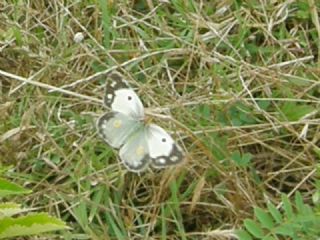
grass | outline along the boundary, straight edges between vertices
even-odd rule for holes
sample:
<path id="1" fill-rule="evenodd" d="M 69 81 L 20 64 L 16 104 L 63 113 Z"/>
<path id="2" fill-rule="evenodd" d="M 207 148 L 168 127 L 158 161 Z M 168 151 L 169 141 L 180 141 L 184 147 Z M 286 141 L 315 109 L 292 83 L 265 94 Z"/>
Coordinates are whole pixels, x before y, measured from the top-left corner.
<path id="1" fill-rule="evenodd" d="M 0 164 L 11 167 L 4 177 L 33 190 L 31 195 L 14 198 L 29 207 L 40 209 L 65 220 L 72 230 L 44 235 L 46 239 L 62 238 L 67 239 L 234 239 L 235 229 L 242 228 L 244 218 L 254 218 L 254 207 L 266 208 L 267 203 L 280 204 L 282 194 L 292 196 L 299 190 L 304 201 L 318 206 L 319 202 L 314 196 L 319 195 L 320 96 L 319 59 L 320 46 L 319 3 L 313 0 L 283 1 L 188 1 L 181 0 L 162 1 L 5 1 L 1 3 L 0 30 Z M 107 110 L 102 106 L 104 75 L 116 69 L 127 77 L 142 100 L 149 114 L 154 116 L 154 122 L 171 132 L 186 150 L 186 161 L 180 166 L 162 170 L 149 170 L 140 174 L 129 173 L 118 160 L 117 154 L 96 135 L 95 119 Z M 77 43 L 72 38 L 78 31 L 85 35 L 83 42 Z"/>

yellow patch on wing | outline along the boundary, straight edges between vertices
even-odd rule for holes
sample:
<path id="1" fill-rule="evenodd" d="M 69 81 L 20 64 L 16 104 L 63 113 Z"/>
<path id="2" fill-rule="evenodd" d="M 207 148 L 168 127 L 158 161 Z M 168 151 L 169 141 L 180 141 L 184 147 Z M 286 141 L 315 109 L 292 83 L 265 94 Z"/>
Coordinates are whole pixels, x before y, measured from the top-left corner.
<path id="1" fill-rule="evenodd" d="M 115 120 L 113 124 L 114 127 L 116 128 L 120 128 L 122 124 L 122 121 L 120 120 Z"/>
<path id="2" fill-rule="evenodd" d="M 144 148 L 141 146 L 139 146 L 136 150 L 136 155 L 141 156 L 143 156 L 144 152 Z"/>

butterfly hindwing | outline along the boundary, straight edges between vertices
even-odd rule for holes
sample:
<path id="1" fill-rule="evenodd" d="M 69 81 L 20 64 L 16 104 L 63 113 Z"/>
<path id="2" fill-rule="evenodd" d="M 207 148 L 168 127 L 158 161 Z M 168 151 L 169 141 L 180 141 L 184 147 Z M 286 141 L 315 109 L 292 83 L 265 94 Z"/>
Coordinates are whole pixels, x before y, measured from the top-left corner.
<path id="1" fill-rule="evenodd" d="M 152 124 L 147 127 L 147 140 L 149 151 L 149 153 L 152 165 L 156 168 L 160 168 L 180 163 L 183 159 L 183 153 L 181 149 L 174 141 L 170 135 L 163 129 L 156 125 Z"/>
<path id="2" fill-rule="evenodd" d="M 119 154 L 120 158 L 126 167 L 131 171 L 135 172 L 139 172 L 145 169 L 148 165 L 150 161 L 150 159 L 147 141 L 146 139 L 145 128 L 143 125 L 141 128 L 140 128 L 127 139 L 125 144 L 120 148 Z"/>
<path id="3" fill-rule="evenodd" d="M 130 87 L 127 81 L 117 72 L 111 72 L 107 77 L 106 92 L 105 90 L 104 104 L 108 107 L 112 109 L 113 111 L 120 112 L 129 116 L 136 119 L 140 120 L 144 118 L 144 109 L 142 103 L 140 99 L 137 95 Z"/>
<path id="4" fill-rule="evenodd" d="M 113 111 L 105 114 L 100 117 L 97 121 L 97 127 L 99 135 L 111 146 L 115 148 L 118 148 L 123 145 L 129 136 L 139 128 L 141 127 L 142 123 L 122 113 Z"/>

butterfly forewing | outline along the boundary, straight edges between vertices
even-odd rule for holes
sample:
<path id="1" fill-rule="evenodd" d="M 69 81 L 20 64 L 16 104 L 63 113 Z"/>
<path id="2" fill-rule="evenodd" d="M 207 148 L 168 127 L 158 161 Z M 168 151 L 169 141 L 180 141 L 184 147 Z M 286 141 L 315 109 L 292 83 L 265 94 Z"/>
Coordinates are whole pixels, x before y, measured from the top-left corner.
<path id="1" fill-rule="evenodd" d="M 106 78 L 106 85 L 105 90 L 104 103 L 107 107 L 111 108 L 111 104 L 113 103 L 115 96 L 115 91 L 121 89 L 130 89 L 130 87 L 127 81 L 117 72 L 111 72 L 113 73 L 108 74 Z"/>
<path id="2" fill-rule="evenodd" d="M 163 129 L 156 125 L 152 124 L 146 127 L 147 133 L 147 140 L 151 162 L 154 167 L 159 168 L 165 167 L 170 165 L 174 165 L 180 163 L 183 159 L 184 155 L 181 149 L 174 141 L 170 135 Z"/>
<path id="3" fill-rule="evenodd" d="M 137 95 L 130 87 L 127 81 L 118 72 L 114 72 L 109 74 L 107 78 L 106 90 L 104 100 L 104 104 L 108 107 L 112 109 L 113 111 L 120 112 L 138 120 L 142 120 L 144 117 L 144 109 L 141 101 Z"/>
<path id="4" fill-rule="evenodd" d="M 126 142 L 121 148 L 119 152 L 120 159 L 121 159 L 124 164 L 130 171 L 139 172 L 145 169 L 150 161 L 148 146 L 146 138 L 145 130 L 144 126 L 140 127 L 136 132 L 129 136 L 129 137 Z"/>
<path id="5" fill-rule="evenodd" d="M 122 113 L 118 112 L 114 112 L 112 111 L 101 116 L 97 121 L 97 127 L 99 135 L 111 146 L 115 148 L 119 148 L 120 146 L 124 144 L 128 137 L 139 128 L 141 128 L 142 124 L 141 122 L 134 119 Z"/>

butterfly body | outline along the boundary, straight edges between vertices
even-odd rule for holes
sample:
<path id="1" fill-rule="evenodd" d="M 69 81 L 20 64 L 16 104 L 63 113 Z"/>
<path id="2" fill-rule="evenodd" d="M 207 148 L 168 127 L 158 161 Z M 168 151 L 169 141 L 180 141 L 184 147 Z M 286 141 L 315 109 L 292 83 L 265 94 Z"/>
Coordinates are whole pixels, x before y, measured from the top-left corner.
<path id="1" fill-rule="evenodd" d="M 180 147 L 176 144 L 172 138 L 165 130 L 158 126 L 149 122 L 145 117 L 144 110 L 141 100 L 119 73 L 115 72 L 109 75 L 104 100 L 104 104 L 113 111 L 103 114 L 97 121 L 97 127 L 99 135 L 113 148 L 119 149 L 119 156 L 123 163 L 130 171 L 139 172 L 143 170 L 151 163 L 154 168 L 161 168 L 179 163 L 183 160 L 183 153 Z"/>

